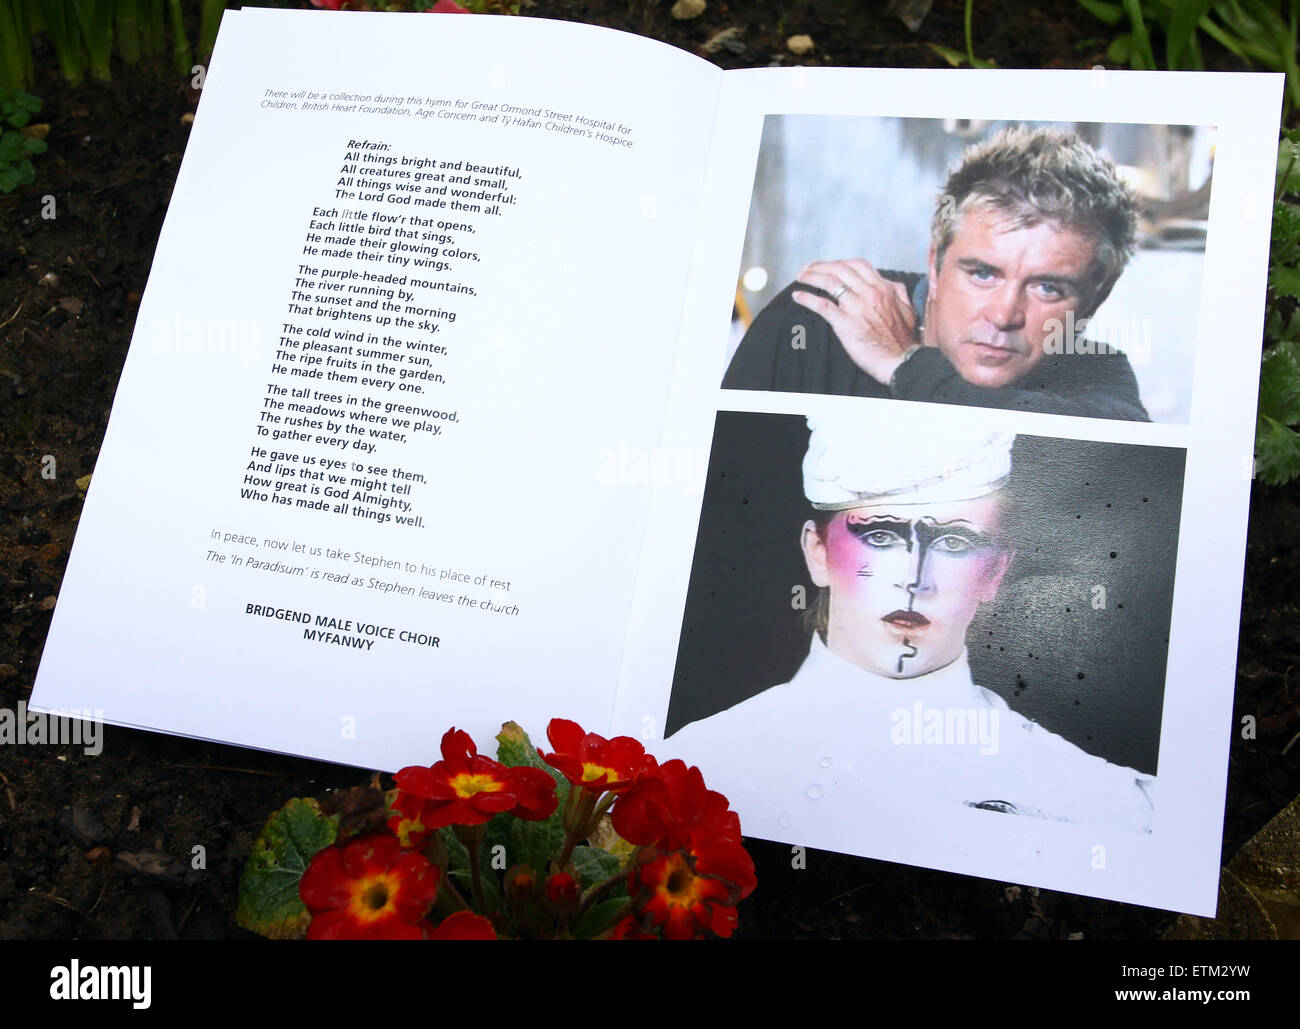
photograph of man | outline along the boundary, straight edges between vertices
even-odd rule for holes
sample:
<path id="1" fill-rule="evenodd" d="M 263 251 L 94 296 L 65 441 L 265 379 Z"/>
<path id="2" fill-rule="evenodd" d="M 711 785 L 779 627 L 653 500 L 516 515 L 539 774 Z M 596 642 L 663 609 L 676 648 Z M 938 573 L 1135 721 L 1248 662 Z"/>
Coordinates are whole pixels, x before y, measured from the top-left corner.
<path id="1" fill-rule="evenodd" d="M 1203 224 L 1182 214 L 1208 214 L 1208 182 L 1199 190 L 1179 197 L 1181 208 L 1140 193 L 1128 180 L 1152 183 L 1133 168 L 1123 174 L 1113 161 L 1075 131 L 1015 124 L 968 144 L 933 196 L 924 271 L 892 271 L 865 256 L 811 261 L 749 323 L 723 377 L 723 388 L 878 397 L 1136 421 L 1152 421 L 1133 364 L 1150 361 L 1151 324 L 1164 317 L 1169 306 L 1088 331 L 1090 322 L 1115 288 L 1139 245 L 1193 250 L 1203 242 Z M 1165 366 L 1145 374 L 1155 396 L 1157 420 L 1183 420 L 1190 369 L 1180 344 L 1165 347 Z M 1148 262 L 1149 274 L 1166 281 L 1182 276 L 1186 304 L 1196 297 L 1185 253 L 1163 263 Z M 782 253 L 769 239 L 766 249 L 750 239 L 745 260 L 771 260 Z M 1186 133 L 1165 133 L 1161 151 L 1191 152 Z M 751 218 L 771 217 L 758 200 L 781 190 L 758 181 Z M 807 188 L 787 167 L 784 178 L 786 193 Z M 1174 189 L 1186 191 L 1187 175 L 1179 174 Z M 1150 159 L 1167 169 L 1170 154 Z"/>
<path id="2" fill-rule="evenodd" d="M 752 797 L 783 798 L 787 811 L 898 804 L 911 811 L 963 808 L 1145 833 L 1153 831 L 1156 775 L 1098 757 L 1017 711 L 1002 695 L 976 682 L 971 671 L 972 624 L 983 606 L 995 604 L 1022 545 L 1036 551 L 1051 540 L 1028 538 L 1035 513 L 1014 510 L 1013 435 L 965 424 L 936 425 L 915 415 L 871 421 L 854 410 L 811 417 L 801 479 L 809 513 L 797 538 L 813 593 L 805 611 L 806 654 L 792 678 L 671 733 L 684 717 L 670 711 L 666 752 L 709 769 L 710 756 L 740 740 L 754 760 L 740 782 L 726 785 Z M 1150 578 L 1172 581 L 1172 565 L 1163 552 L 1146 554 Z M 1127 621 L 1140 645 L 1151 649 L 1149 629 L 1136 614 Z M 684 631 L 678 670 L 695 660 Z M 1120 640 L 1112 650 L 1122 663 L 1127 646 Z M 762 644 L 748 642 L 756 666 Z M 688 602 L 687 622 L 701 616 Z"/>

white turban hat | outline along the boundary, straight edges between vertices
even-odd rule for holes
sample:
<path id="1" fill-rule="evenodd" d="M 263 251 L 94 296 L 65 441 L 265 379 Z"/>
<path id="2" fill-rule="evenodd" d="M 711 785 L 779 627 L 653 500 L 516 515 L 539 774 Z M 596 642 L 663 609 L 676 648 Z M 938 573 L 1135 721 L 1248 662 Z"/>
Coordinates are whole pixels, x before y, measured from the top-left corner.
<path id="1" fill-rule="evenodd" d="M 812 432 L 803 466 L 804 495 L 816 510 L 837 511 L 889 503 L 921 504 L 959 501 L 979 498 L 1000 489 L 1009 478 L 1014 433 L 981 431 L 975 424 L 966 429 L 940 428 L 932 417 L 907 427 L 894 418 L 883 421 L 839 415 L 831 417 L 809 417 L 808 425 Z"/>

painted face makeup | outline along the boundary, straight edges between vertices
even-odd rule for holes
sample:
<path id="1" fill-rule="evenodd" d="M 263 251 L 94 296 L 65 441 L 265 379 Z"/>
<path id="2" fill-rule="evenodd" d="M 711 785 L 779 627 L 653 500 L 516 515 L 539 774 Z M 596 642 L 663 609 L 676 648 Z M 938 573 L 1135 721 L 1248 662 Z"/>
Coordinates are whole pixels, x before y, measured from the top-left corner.
<path id="1" fill-rule="evenodd" d="M 966 632 L 980 604 L 994 598 L 1012 553 L 998 542 L 1002 499 L 994 494 L 971 501 L 857 509 L 837 514 L 826 527 L 825 536 L 807 540 L 809 567 L 817 584 L 829 587 L 827 643 L 832 651 L 868 670 L 893 678 L 911 678 L 943 667 L 960 657 L 965 645 Z"/>

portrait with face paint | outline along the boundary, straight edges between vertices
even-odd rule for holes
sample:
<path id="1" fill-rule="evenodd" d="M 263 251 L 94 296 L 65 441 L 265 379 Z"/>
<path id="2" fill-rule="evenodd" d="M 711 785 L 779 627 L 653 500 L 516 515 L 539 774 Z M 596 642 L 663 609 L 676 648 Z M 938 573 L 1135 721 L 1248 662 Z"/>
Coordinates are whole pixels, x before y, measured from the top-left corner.
<path id="1" fill-rule="evenodd" d="M 734 740 L 760 741 L 795 762 L 798 739 L 820 754 L 847 753 L 863 777 L 975 809 L 1151 831 L 1184 455 L 1176 449 L 1019 435 L 976 412 L 899 411 L 878 403 L 834 404 L 811 416 L 719 412 L 669 705 L 666 754 L 699 763 Z M 988 721 L 996 734 L 979 757 L 969 748 L 899 749 L 889 735 L 903 710 Z M 792 783 L 819 776 L 821 757 L 810 765 L 801 757 L 785 773 Z M 732 788 L 762 792 L 762 779 L 752 770 Z M 773 770 L 770 793 L 789 785 Z M 814 782 L 826 810 L 830 789 Z M 864 787 L 838 784 L 842 798 Z"/>
<path id="2" fill-rule="evenodd" d="M 812 622 L 828 648 L 867 670 L 894 679 L 928 674 L 957 660 L 965 649 L 967 631 L 980 605 L 993 600 L 1015 550 L 1001 540 L 1003 496 L 994 495 L 936 505 L 890 504 L 819 513 L 804 525 L 801 541 L 811 580 L 821 591 L 814 601 Z"/>

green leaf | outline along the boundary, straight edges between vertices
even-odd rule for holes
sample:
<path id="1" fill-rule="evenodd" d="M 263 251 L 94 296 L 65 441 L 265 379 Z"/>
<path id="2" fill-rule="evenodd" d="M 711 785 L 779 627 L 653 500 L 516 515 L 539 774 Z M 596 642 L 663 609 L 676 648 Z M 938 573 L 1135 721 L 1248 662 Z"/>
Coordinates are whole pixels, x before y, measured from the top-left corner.
<path id="1" fill-rule="evenodd" d="M 1208 13 L 1213 0 L 1182 0 L 1173 6 L 1166 32 L 1167 52 L 1167 66 L 1169 70 L 1180 70 L 1186 67 L 1198 69 L 1201 64 L 1195 36 L 1197 22 Z M 1185 51 L 1190 59 L 1184 64 L 1182 59 Z"/>
<path id="2" fill-rule="evenodd" d="M 1118 4 L 1103 2 L 1099 0 L 1078 0 L 1079 5 L 1107 24 L 1113 26 L 1119 23 L 1123 17 L 1123 10 Z"/>
<path id="3" fill-rule="evenodd" d="M 1262 415 L 1258 418 L 1255 448 L 1256 462 L 1256 477 L 1270 485 L 1282 485 L 1300 475 L 1300 436 L 1285 426 Z"/>
<path id="4" fill-rule="evenodd" d="M 506 722 L 496 738 L 498 742 L 498 761 L 509 767 L 534 767 L 546 771 L 556 783 L 557 808 L 549 818 L 540 822 L 519 821 L 511 830 L 510 858 L 512 864 L 529 864 L 540 876 L 548 874 L 551 857 L 557 856 L 565 838 L 562 817 L 571 785 L 561 773 L 544 762 L 525 731 L 515 722 Z"/>
<path id="5" fill-rule="evenodd" d="M 1139 0 L 1122 0 L 1122 5 L 1130 17 L 1131 37 L 1130 57 L 1133 68 L 1141 70 L 1155 70 L 1157 66 L 1154 57 Z"/>
<path id="6" fill-rule="evenodd" d="M 626 898 L 615 898 L 602 901 L 593 906 L 582 918 L 574 928 L 574 936 L 580 938 L 590 938 L 604 931 L 614 924 L 615 917 L 627 904 Z"/>
<path id="7" fill-rule="evenodd" d="M 452 826 L 438 830 L 448 853 L 448 876 L 461 896 L 471 907 L 475 907 L 472 872 L 470 866 L 468 850 L 456 835 Z M 478 913 L 482 914 L 503 909 L 499 872 L 491 867 L 491 849 L 485 846 L 480 855 L 482 884 L 487 911 Z"/>
<path id="8" fill-rule="evenodd" d="M 967 58 L 965 54 L 954 49 L 937 44 L 931 43 L 925 44 L 934 52 L 945 59 L 952 67 L 959 67 L 966 63 Z"/>
<path id="9" fill-rule="evenodd" d="M 240 883 L 236 922 L 242 927 L 273 939 L 302 938 L 312 918 L 299 897 L 299 885 L 303 874 L 314 855 L 334 842 L 338 832 L 335 821 L 320 814 L 316 802 L 310 799 L 294 798 L 273 815 L 254 844 L 245 865 Z"/>
<path id="10" fill-rule="evenodd" d="M 584 889 L 589 888 L 614 876 L 620 871 L 621 861 L 617 856 L 602 849 L 584 844 L 575 847 L 571 858 Z"/>
<path id="11" fill-rule="evenodd" d="M 510 851 L 514 864 L 529 864 L 540 876 L 548 873 L 552 857 L 558 856 L 565 839 L 565 831 L 559 817 L 553 816 L 541 821 L 515 820 L 511 830 L 512 844 Z"/>
<path id="12" fill-rule="evenodd" d="M 17 171 L 11 167 L 0 166 L 0 193 L 7 193 L 11 192 L 18 186 L 19 180 Z"/>
<path id="13" fill-rule="evenodd" d="M 1270 342 L 1284 341 L 1300 341 L 1300 306 L 1292 311 L 1290 317 L 1285 320 L 1279 305 L 1272 305 L 1266 310 L 1265 331 L 1265 342 L 1267 346 Z"/>
<path id="14" fill-rule="evenodd" d="M 1129 62 L 1131 46 L 1131 37 L 1129 33 L 1122 33 L 1113 40 L 1106 52 L 1107 59 L 1116 64 L 1124 64 Z"/>
<path id="15" fill-rule="evenodd" d="M 17 167 L 20 185 L 28 185 L 35 181 L 35 176 L 34 168 L 30 161 L 24 158 L 17 163 Z"/>
<path id="16" fill-rule="evenodd" d="M 1262 356 L 1258 409 L 1260 415 L 1283 425 L 1300 424 L 1300 343 L 1283 342 L 1268 348 Z"/>
<path id="17" fill-rule="evenodd" d="M 28 138 L 24 144 L 24 149 L 27 154 L 31 155 L 35 155 L 43 153 L 47 150 L 47 144 L 44 140 L 33 138 Z"/>
<path id="18" fill-rule="evenodd" d="M 9 124 L 16 129 L 24 127 L 30 120 L 30 112 L 22 109 L 16 109 L 9 112 L 7 118 Z"/>
<path id="19" fill-rule="evenodd" d="M 1277 264 L 1270 268 L 1268 278 L 1269 285 L 1276 296 L 1285 296 L 1300 298 L 1300 268 Z"/>
<path id="20" fill-rule="evenodd" d="M 1294 242 L 1300 240 L 1300 205 L 1279 201 L 1274 204 L 1271 228 L 1271 238 L 1274 245 L 1281 243 Z"/>
<path id="21" fill-rule="evenodd" d="M 448 854 L 448 872 L 457 872 L 464 871 L 468 877 L 469 861 L 467 848 L 456 835 L 452 827 L 445 827 L 438 830 L 440 836 Z"/>
<path id="22" fill-rule="evenodd" d="M 544 762 L 525 731 L 517 724 L 512 721 L 503 724 L 501 732 L 497 735 L 498 747 L 498 761 L 509 767 L 534 767 L 546 771 L 556 782 L 560 809 L 562 809 L 569 790 L 569 783 L 561 773 Z"/>
<path id="23" fill-rule="evenodd" d="M 1279 196 L 1291 193 L 1300 193 L 1300 143 L 1289 138 L 1283 138 L 1279 143 L 1278 161 L 1275 175 L 1276 192 Z"/>
<path id="24" fill-rule="evenodd" d="M 495 847 L 500 846 L 505 848 L 507 868 L 520 862 L 515 858 L 513 851 L 512 827 L 517 818 L 508 813 L 502 813 L 493 817 L 488 824 L 485 841 L 486 850 L 490 860 Z"/>

